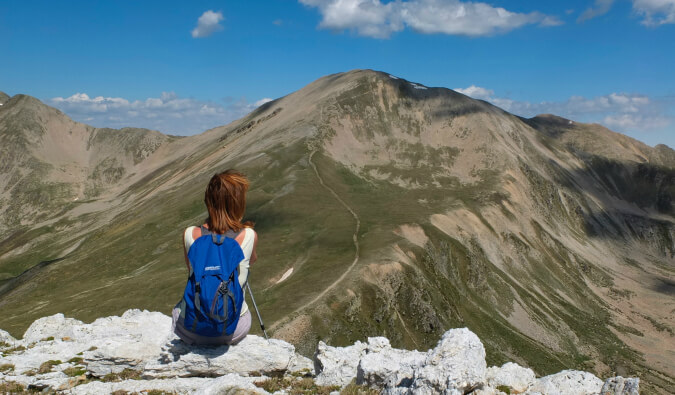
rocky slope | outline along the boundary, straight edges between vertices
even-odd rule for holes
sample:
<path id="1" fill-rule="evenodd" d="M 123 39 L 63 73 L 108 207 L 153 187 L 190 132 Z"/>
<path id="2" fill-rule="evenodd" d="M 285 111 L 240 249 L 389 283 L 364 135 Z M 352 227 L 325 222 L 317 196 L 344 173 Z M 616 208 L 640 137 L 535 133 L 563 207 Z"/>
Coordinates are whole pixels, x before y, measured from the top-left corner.
<path id="1" fill-rule="evenodd" d="M 582 124 L 549 115 L 523 119 L 448 89 L 427 87 L 379 72 L 361 70 L 324 77 L 298 91 L 260 107 L 243 119 L 182 140 L 169 138 L 138 163 L 129 158 L 123 174 L 94 197 L 48 210 L 39 223 L 12 224 L 0 244 L 0 311 L 4 328 L 18 337 L 36 318 L 60 312 L 88 321 L 134 307 L 169 312 L 181 293 L 185 278 L 180 235 L 183 228 L 204 219 L 203 188 L 212 173 L 234 166 L 252 178 L 247 214 L 260 234 L 259 259 L 250 280 L 267 323 L 276 337 L 293 343 L 302 355 L 312 355 L 320 339 L 339 346 L 385 334 L 396 348 L 430 349 L 449 328 L 467 327 L 482 339 L 488 364 L 498 366 L 513 360 L 543 376 L 566 369 L 588 370 L 599 376 L 638 375 L 649 392 L 675 392 L 675 353 L 663 344 L 673 343 L 675 224 L 675 151 L 665 146 L 650 147 L 597 125 Z M 56 141 L 66 129 L 47 127 L 63 115 L 46 108 L 16 126 L 0 118 L 2 130 L 53 134 Z M 136 142 L 122 139 L 121 152 L 136 152 Z M 31 108 L 38 104 L 28 99 L 16 103 Z"/>
<path id="2" fill-rule="evenodd" d="M 20 341 L 0 330 L 0 391 L 36 390 L 69 394 L 99 394 L 120 391 L 146 393 L 152 390 L 178 394 L 197 393 L 204 394 L 255 393 L 263 394 L 278 387 L 277 393 L 325 393 L 343 390 L 395 394 L 430 394 L 434 393 L 492 395 L 508 393 L 565 395 L 569 394 L 636 395 L 639 390 L 639 378 L 612 377 L 604 381 L 587 372 L 568 370 L 537 379 L 533 370 L 508 362 L 500 367 L 486 367 L 484 346 L 476 335 L 466 328 L 448 330 L 434 348 L 424 352 L 395 349 L 385 337 L 368 338 L 366 343 L 359 342 L 347 347 L 332 347 L 320 342 L 312 361 L 297 354 L 293 345 L 276 339 L 267 340 L 251 334 L 236 346 L 207 347 L 187 346 L 171 333 L 171 318 L 160 313 L 136 310 L 129 310 L 120 317 L 106 317 L 89 324 L 58 314 L 37 320 L 28 329 Z"/>
<path id="3" fill-rule="evenodd" d="M 0 170 L 0 235 L 6 237 L 9 232 L 25 225 L 31 225 L 52 218 L 56 215 L 74 207 L 80 202 L 97 197 L 118 184 L 123 177 L 142 168 L 142 162 L 162 145 L 174 139 L 159 132 L 135 128 L 116 130 L 104 128 L 95 128 L 73 121 L 60 111 L 45 105 L 36 99 L 25 95 L 17 95 L 10 98 L 4 94 L 0 99 L 0 155 L 2 162 Z"/>

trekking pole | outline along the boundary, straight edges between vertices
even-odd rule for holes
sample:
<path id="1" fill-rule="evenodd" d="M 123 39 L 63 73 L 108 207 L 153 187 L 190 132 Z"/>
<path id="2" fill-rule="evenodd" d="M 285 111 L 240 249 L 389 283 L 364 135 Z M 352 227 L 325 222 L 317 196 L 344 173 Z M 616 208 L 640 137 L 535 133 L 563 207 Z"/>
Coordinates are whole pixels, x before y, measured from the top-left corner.
<path id="1" fill-rule="evenodd" d="M 260 321 L 260 326 L 264 334 L 265 338 L 269 341 L 269 338 L 267 334 L 258 308 L 256 303 L 249 283 L 247 282 L 246 286 L 247 286 L 253 305 L 258 317 L 259 323 Z"/>

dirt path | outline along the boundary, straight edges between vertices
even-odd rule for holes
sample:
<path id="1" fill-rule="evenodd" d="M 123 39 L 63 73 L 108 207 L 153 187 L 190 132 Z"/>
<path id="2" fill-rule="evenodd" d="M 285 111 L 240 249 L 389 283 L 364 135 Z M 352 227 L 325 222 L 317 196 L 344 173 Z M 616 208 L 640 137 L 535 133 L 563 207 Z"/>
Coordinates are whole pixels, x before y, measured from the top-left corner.
<path id="1" fill-rule="evenodd" d="M 355 256 L 353 261 L 351 264 L 339 278 L 331 284 L 313 299 L 298 308 L 280 320 L 274 323 L 270 327 L 270 331 L 274 330 L 279 326 L 284 324 L 301 311 L 307 308 L 322 298 L 347 276 L 356 265 L 359 259 L 359 251 L 358 234 L 360 227 L 360 220 L 358 216 L 345 201 L 341 199 L 337 193 L 331 188 L 325 184 L 323 178 L 321 177 L 315 164 L 312 160 L 312 158 L 316 151 L 312 151 L 309 156 L 309 162 L 313 169 L 321 185 L 333 195 L 346 209 L 354 218 L 356 223 L 355 230 L 353 236 L 353 240 L 355 248 Z"/>

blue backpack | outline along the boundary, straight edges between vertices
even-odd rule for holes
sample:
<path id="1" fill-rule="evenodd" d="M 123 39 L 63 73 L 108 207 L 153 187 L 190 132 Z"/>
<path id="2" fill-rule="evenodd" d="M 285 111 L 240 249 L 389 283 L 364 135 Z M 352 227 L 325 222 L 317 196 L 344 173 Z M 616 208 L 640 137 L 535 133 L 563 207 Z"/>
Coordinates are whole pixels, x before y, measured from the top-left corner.
<path id="1" fill-rule="evenodd" d="M 202 226 L 202 234 L 191 246 L 188 253 L 191 271 L 183 296 L 185 308 L 184 325 L 185 329 L 202 336 L 213 337 L 231 335 L 237 326 L 244 298 L 244 294 L 239 281 L 239 264 L 245 257 L 239 244 L 233 238 L 213 233 Z"/>

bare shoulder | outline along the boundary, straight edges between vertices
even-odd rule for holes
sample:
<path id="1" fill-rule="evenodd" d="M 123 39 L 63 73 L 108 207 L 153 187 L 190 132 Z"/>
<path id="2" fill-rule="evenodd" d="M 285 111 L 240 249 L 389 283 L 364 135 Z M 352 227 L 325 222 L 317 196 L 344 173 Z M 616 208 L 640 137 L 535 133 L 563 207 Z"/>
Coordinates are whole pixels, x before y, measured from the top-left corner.
<path id="1" fill-rule="evenodd" d="M 183 236 L 183 238 L 186 243 L 190 243 L 192 242 L 201 236 L 201 231 L 200 227 L 196 226 L 190 226 L 185 229 Z"/>

